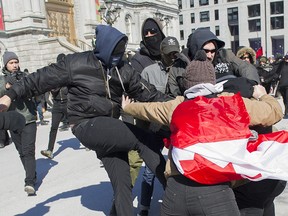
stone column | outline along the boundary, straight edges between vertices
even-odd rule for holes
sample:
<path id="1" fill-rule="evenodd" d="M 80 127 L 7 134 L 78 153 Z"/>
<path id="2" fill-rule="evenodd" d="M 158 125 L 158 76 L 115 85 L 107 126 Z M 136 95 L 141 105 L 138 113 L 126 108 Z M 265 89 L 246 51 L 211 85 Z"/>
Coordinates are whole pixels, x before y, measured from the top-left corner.
<path id="1" fill-rule="evenodd" d="M 32 5 L 31 0 L 23 0 L 24 12 L 25 15 L 28 15 L 32 13 Z"/>
<path id="2" fill-rule="evenodd" d="M 40 0 L 33 0 L 32 3 L 32 11 L 33 11 L 35 15 L 41 15 L 42 13 L 41 14 L 41 9 Z"/>

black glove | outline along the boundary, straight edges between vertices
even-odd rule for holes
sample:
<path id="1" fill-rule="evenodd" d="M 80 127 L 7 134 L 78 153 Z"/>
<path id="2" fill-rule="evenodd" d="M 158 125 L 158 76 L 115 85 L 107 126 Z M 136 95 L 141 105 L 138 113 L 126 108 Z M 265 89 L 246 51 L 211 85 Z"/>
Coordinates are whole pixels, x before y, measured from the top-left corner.
<path id="1" fill-rule="evenodd" d="M 6 82 L 11 84 L 12 85 L 17 82 L 17 80 L 16 76 L 12 75 L 8 76 L 7 75 Z"/>
<path id="2" fill-rule="evenodd" d="M 13 131 L 14 132 L 21 132 L 24 127 L 26 123 L 25 119 L 23 115 L 15 111 L 10 111 L 6 112 L 0 112 L 0 129 L 9 130 Z"/>

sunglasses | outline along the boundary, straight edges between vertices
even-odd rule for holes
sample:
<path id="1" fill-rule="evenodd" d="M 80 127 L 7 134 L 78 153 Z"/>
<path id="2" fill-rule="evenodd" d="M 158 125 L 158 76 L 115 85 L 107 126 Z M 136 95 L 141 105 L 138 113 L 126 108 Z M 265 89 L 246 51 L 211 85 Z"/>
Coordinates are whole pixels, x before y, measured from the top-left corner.
<path id="1" fill-rule="evenodd" d="M 249 56 L 242 56 L 241 58 L 242 60 L 246 59 L 250 59 Z"/>
<path id="2" fill-rule="evenodd" d="M 158 29 L 154 28 L 150 29 L 145 29 L 144 31 L 144 35 L 148 35 L 148 33 L 153 34 L 157 34 L 158 33 Z"/>
<path id="3" fill-rule="evenodd" d="M 202 49 L 206 52 L 204 53 L 209 53 L 210 52 L 212 54 L 216 52 L 216 49 L 208 50 L 210 49 Z"/>

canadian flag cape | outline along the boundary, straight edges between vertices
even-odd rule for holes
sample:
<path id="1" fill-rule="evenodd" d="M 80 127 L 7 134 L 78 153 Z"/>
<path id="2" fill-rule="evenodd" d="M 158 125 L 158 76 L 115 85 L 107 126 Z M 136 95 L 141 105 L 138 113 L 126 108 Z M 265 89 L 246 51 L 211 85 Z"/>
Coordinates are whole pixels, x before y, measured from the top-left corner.
<path id="1" fill-rule="evenodd" d="M 170 126 L 171 132 L 172 158 L 178 170 L 185 176 L 197 182 L 204 184 L 213 184 L 246 178 L 254 181 L 258 181 L 264 179 L 271 179 L 288 180 L 288 132 L 284 131 L 279 131 L 274 133 L 259 135 L 257 139 L 253 141 L 249 138 L 251 135 L 249 128 L 250 117 L 246 110 L 243 100 L 239 94 L 233 96 L 219 97 L 215 98 L 197 97 L 195 99 L 186 101 L 177 106 L 173 114 Z"/>

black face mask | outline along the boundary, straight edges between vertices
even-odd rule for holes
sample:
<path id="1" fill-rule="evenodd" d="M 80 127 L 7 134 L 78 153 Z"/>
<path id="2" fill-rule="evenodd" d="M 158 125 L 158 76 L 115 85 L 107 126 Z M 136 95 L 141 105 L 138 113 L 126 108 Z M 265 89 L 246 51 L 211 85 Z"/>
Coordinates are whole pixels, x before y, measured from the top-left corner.
<path id="1" fill-rule="evenodd" d="M 174 58 L 173 60 L 170 56 L 163 54 L 161 55 L 162 59 L 163 63 L 164 63 L 165 67 L 167 67 L 173 64 L 174 60 Z"/>
<path id="2" fill-rule="evenodd" d="M 147 37 L 144 38 L 144 43 L 149 52 L 152 56 L 159 56 L 160 54 L 160 45 L 162 41 L 162 38 L 160 33 L 157 34 L 153 36 Z"/>
<path id="3" fill-rule="evenodd" d="M 121 60 L 126 48 L 127 41 L 125 40 L 123 40 L 119 42 L 115 48 L 112 54 L 111 55 L 110 60 L 110 64 L 113 68 L 113 66 L 117 66 Z"/>

